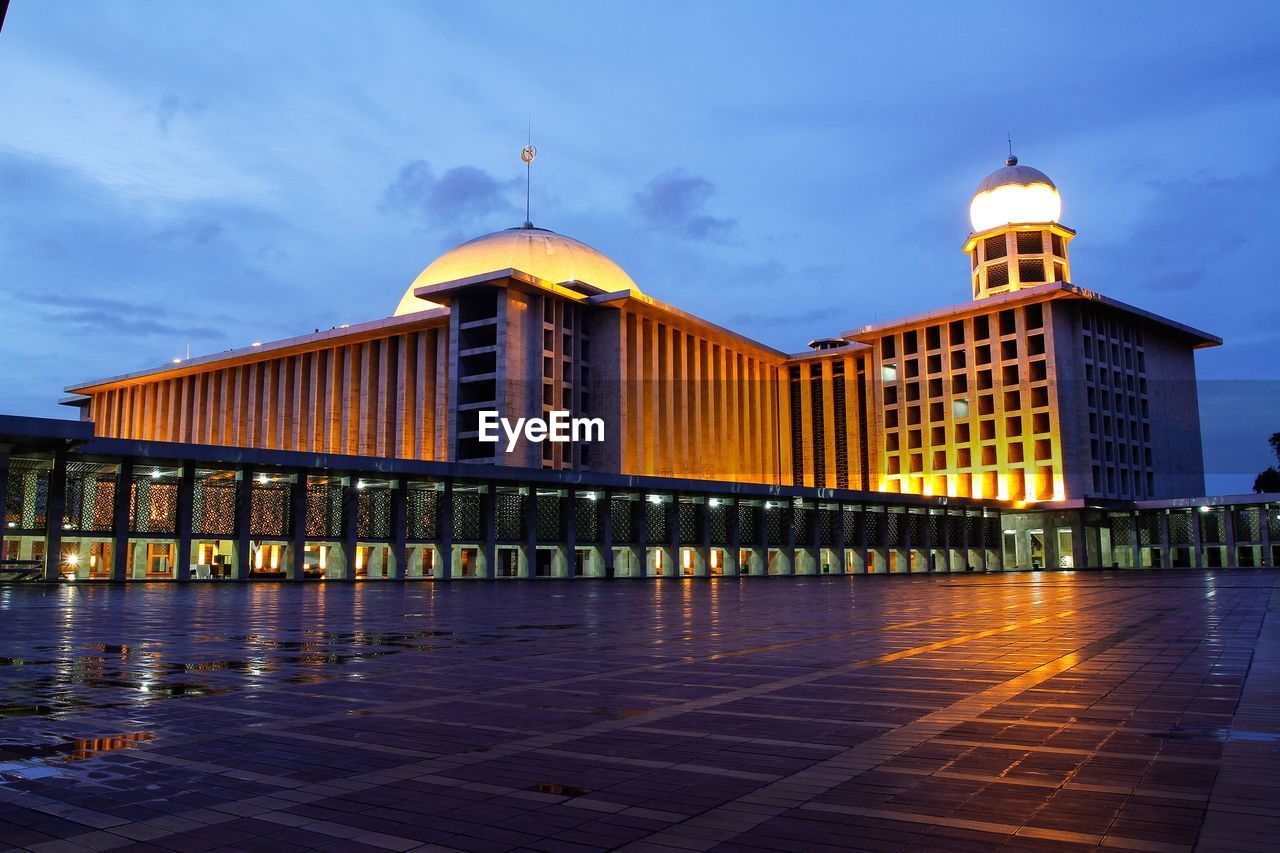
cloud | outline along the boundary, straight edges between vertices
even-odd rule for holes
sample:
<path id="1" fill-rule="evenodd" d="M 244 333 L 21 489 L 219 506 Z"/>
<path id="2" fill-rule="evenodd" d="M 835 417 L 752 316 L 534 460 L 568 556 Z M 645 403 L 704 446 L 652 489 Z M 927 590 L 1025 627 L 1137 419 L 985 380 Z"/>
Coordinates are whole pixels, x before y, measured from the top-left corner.
<path id="1" fill-rule="evenodd" d="M 15 299 L 33 307 L 48 321 L 67 331 L 90 335 L 170 336 L 182 341 L 199 340 L 214 342 L 226 340 L 226 333 L 216 326 L 191 322 L 187 319 L 174 316 L 171 311 L 148 298 L 143 304 L 120 299 L 89 296 L 53 291 L 20 291 L 14 294 Z M 229 320 L 230 318 L 205 318 Z"/>
<path id="2" fill-rule="evenodd" d="M 450 168 L 438 176 L 426 160 L 414 160 L 404 165 L 395 180 L 384 190 L 381 207 L 384 211 L 417 215 L 432 224 L 443 220 L 454 223 L 475 221 L 493 214 L 513 210 L 506 194 L 513 182 L 500 182 L 487 172 L 474 166 L 461 166 Z"/>
<path id="3" fill-rule="evenodd" d="M 197 115 L 205 110 L 205 105 L 203 101 L 192 101 L 184 99 L 174 94 L 164 94 L 150 110 L 155 114 L 157 128 L 163 134 L 167 135 L 174 120 L 181 116 L 191 117 Z"/>
<path id="4" fill-rule="evenodd" d="M 633 195 L 632 204 L 635 211 L 649 224 L 695 241 L 724 243 L 731 237 L 737 225 L 737 219 L 716 217 L 706 213 L 706 207 L 715 191 L 714 184 L 702 177 L 688 174 L 677 168 L 654 177 L 638 192 Z"/>

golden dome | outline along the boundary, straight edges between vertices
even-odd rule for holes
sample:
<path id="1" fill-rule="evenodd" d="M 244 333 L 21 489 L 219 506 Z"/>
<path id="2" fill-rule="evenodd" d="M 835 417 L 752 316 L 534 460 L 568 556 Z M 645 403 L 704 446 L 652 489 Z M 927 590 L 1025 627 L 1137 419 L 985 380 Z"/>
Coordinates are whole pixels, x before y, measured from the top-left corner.
<path id="1" fill-rule="evenodd" d="M 1055 184 L 1040 170 L 1019 164 L 1016 157 L 1010 156 L 1006 161 L 1006 166 L 987 176 L 975 192 L 970 207 L 971 224 L 975 233 L 1010 224 L 1037 224 L 1058 221 L 1061 215 L 1061 199 Z"/>
<path id="2" fill-rule="evenodd" d="M 639 290 L 631 278 L 613 261 L 595 249 L 575 239 L 541 228 L 522 226 L 492 233 L 470 240 L 444 253 L 423 270 L 405 292 L 394 314 L 400 316 L 436 307 L 435 303 L 414 297 L 415 288 L 507 269 L 516 269 L 554 283 L 578 280 L 606 291 Z"/>

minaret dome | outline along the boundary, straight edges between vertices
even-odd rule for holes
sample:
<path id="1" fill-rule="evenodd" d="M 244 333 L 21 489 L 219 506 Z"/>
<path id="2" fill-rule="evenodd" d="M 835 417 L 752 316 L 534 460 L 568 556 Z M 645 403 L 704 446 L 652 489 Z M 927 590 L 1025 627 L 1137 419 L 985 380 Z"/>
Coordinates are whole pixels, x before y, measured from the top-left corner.
<path id="1" fill-rule="evenodd" d="M 1040 170 L 1022 164 L 1011 153 L 1003 167 L 991 173 L 978 186 L 970 202 L 971 233 L 964 248 L 971 259 L 972 296 L 976 299 L 1054 282 L 1069 281 L 1067 246 L 1076 233 L 1060 224 L 1061 198 L 1054 182 Z"/>

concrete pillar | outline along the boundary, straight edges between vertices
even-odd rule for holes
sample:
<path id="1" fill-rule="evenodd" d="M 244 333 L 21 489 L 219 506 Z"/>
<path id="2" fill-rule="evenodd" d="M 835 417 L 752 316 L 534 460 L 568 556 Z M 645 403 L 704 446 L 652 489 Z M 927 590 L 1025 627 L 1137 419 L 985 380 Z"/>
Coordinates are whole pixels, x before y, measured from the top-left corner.
<path id="1" fill-rule="evenodd" d="M 681 539 L 679 494 L 672 494 L 669 501 L 662 504 L 666 521 L 667 533 L 665 547 L 667 555 L 664 559 L 664 578 L 678 578 L 682 576 L 682 567 L 680 563 Z"/>
<path id="2" fill-rule="evenodd" d="M 1170 539 L 1169 514 L 1168 509 L 1159 510 L 1160 530 L 1160 539 L 1158 546 L 1160 549 L 1160 567 L 1167 568 L 1172 565 L 1172 555 Z"/>
<path id="3" fill-rule="evenodd" d="M 291 581 L 299 581 L 304 579 L 306 527 L 307 493 L 308 480 L 306 471 L 300 469 L 294 472 L 295 481 L 290 489 L 289 514 L 292 551 L 291 558 L 286 568 L 286 578 Z"/>
<path id="4" fill-rule="evenodd" d="M 175 569 L 174 576 L 178 582 L 190 581 L 192 557 L 192 540 L 195 464 L 189 460 L 181 463 L 178 486 L 176 515 L 177 537 L 177 553 L 175 557 Z"/>
<path id="5" fill-rule="evenodd" d="M 477 579 L 490 580 L 494 578 L 497 555 L 496 542 L 496 504 L 494 487 L 491 483 L 480 492 L 481 545 L 476 573 Z"/>
<path id="6" fill-rule="evenodd" d="M 1088 553 L 1088 543 L 1086 529 L 1085 513 L 1081 511 L 1073 514 L 1071 526 L 1073 568 L 1088 567 L 1091 563 Z"/>
<path id="7" fill-rule="evenodd" d="M 1261 566 L 1269 567 L 1274 565 L 1270 532 L 1271 505 L 1263 503 L 1258 507 L 1261 514 L 1260 525 L 1260 532 L 1262 552 Z M 0 478 L 0 484 L 4 479 Z"/>
<path id="8" fill-rule="evenodd" d="M 391 522 L 392 526 L 391 563 L 388 575 L 391 580 L 402 580 L 406 578 L 408 553 L 407 541 L 408 493 L 407 483 L 403 478 L 397 481 L 392 491 L 392 499 Z"/>
<path id="9" fill-rule="evenodd" d="M 632 521 L 632 527 L 636 560 L 632 563 L 632 577 L 645 578 L 648 574 L 648 552 L 649 544 L 647 510 L 648 499 L 645 494 L 641 493 L 638 500 L 631 501 Z"/>
<path id="10" fill-rule="evenodd" d="M 736 495 L 726 503 L 722 500 L 726 508 L 727 543 L 725 547 L 724 561 L 721 574 L 726 577 L 738 575 L 741 571 L 739 564 L 741 549 L 741 535 L 738 497 Z"/>
<path id="11" fill-rule="evenodd" d="M 696 540 L 693 564 L 693 574 L 697 577 L 708 577 L 710 573 L 709 563 L 711 550 L 711 535 L 709 499 L 704 497 L 702 501 L 695 504 L 695 522 Z"/>
<path id="12" fill-rule="evenodd" d="M 346 477 L 342 495 L 342 543 L 343 559 L 339 579 L 346 581 L 355 580 L 358 540 L 358 477 L 353 473 Z"/>
<path id="13" fill-rule="evenodd" d="M 58 581 L 61 576 L 61 550 L 66 489 L 67 457 L 65 450 L 54 450 L 53 465 L 50 471 L 47 492 L 45 533 L 46 541 L 44 576 L 45 581 Z"/>
<path id="14" fill-rule="evenodd" d="M 9 464 L 11 445 L 0 443 L 0 500 L 7 503 L 8 487 Z M 7 525 L 5 517 L 6 509 L 5 505 L 0 503 L 0 561 L 5 558 L 5 536 Z"/>
<path id="15" fill-rule="evenodd" d="M 446 480 L 439 504 L 439 518 L 437 522 L 437 532 L 439 540 L 439 559 L 440 565 L 438 577 L 444 580 L 450 580 L 454 578 L 453 551 L 453 532 L 454 528 L 453 519 L 454 511 L 453 480 Z"/>
<path id="16" fill-rule="evenodd" d="M 529 485 L 522 507 L 521 519 L 524 542 L 522 549 L 522 555 L 521 564 L 518 568 L 518 577 L 525 578 L 536 578 L 537 552 L 537 490 L 535 485 Z"/>
<path id="17" fill-rule="evenodd" d="M 1238 567 L 1238 560 L 1235 528 L 1232 507 L 1226 504 L 1223 508 L 1223 514 L 1225 534 L 1225 543 L 1226 553 L 1223 565 L 1227 567 Z"/>
<path id="18" fill-rule="evenodd" d="M 563 539 L 563 547 L 565 563 L 565 571 L 563 576 L 567 579 L 573 579 L 576 573 L 577 557 L 577 507 L 578 493 L 577 489 L 571 488 L 566 491 L 566 497 L 560 498 Z M 584 566 L 584 575 L 588 567 Z"/>
<path id="19" fill-rule="evenodd" d="M 252 558 L 251 549 L 251 527 L 252 493 L 254 470 L 247 466 L 240 470 L 240 477 L 236 484 L 235 530 L 236 546 L 235 561 L 232 568 L 231 579 L 237 581 L 245 581 L 249 576 Z"/>
<path id="20" fill-rule="evenodd" d="M 1192 565 L 1197 568 L 1203 568 L 1205 564 L 1202 547 L 1203 545 L 1201 519 L 1203 514 L 1197 509 L 1192 512 L 1193 550 L 1193 554 Z"/>
<path id="21" fill-rule="evenodd" d="M 133 482 L 133 460 L 126 459 L 117 466 L 117 479 L 114 497 L 113 522 L 113 541 L 110 580 L 115 581 L 123 581 L 127 578 L 128 566 L 128 544 L 130 528 L 130 501 Z"/>
<path id="22" fill-rule="evenodd" d="M 603 566 L 604 576 L 611 579 L 615 577 L 616 572 L 613 536 L 613 522 L 612 513 L 613 491 L 606 489 L 603 494 L 603 507 L 600 521 L 601 527 L 601 547 L 603 559 Z"/>

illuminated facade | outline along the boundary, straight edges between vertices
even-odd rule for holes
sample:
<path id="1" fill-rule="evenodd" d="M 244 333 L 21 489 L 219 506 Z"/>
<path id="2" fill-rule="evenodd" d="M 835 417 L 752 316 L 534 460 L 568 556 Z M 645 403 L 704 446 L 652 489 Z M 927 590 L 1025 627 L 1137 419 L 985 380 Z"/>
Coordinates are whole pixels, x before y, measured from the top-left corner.
<path id="1" fill-rule="evenodd" d="M 813 340 L 805 352 L 787 354 L 649 297 L 616 263 L 577 240 L 529 225 L 485 235 L 441 255 L 410 285 L 391 316 L 68 387 L 79 422 L 0 416 L 0 482 L 5 486 L 5 526 L 0 531 L 0 572 L 79 580 L 574 578 L 952 572 L 1084 566 L 1243 566 L 1280 564 L 1280 504 L 1275 496 L 1205 499 L 1193 355 L 1219 339 L 1069 283 L 1072 231 L 1059 223 L 1061 199 L 1048 177 L 1011 159 L 979 186 L 971 205 L 968 302 Z M 481 412 L 513 420 L 562 413 L 604 421 L 603 442 L 481 441 Z"/>
<path id="2" fill-rule="evenodd" d="M 1203 483 L 1193 352 L 1220 339 L 1070 284 L 1069 244 L 1076 233 L 1060 224 L 1061 199 L 1050 178 L 1012 158 L 979 185 L 969 208 L 974 230 L 963 247 L 970 260 L 971 301 L 817 340 L 808 353 L 786 354 L 646 296 L 615 262 L 576 240 L 525 224 L 466 242 L 432 262 L 405 292 L 391 317 L 69 387 L 99 436 L 328 453 L 1031 502 L 1056 502 L 1086 498 L 1153 499 L 1201 494 Z M 479 441 L 478 413 L 493 410 L 507 417 L 540 417 L 557 410 L 604 419 L 607 440 L 598 444 L 519 441 L 515 448 Z"/>

